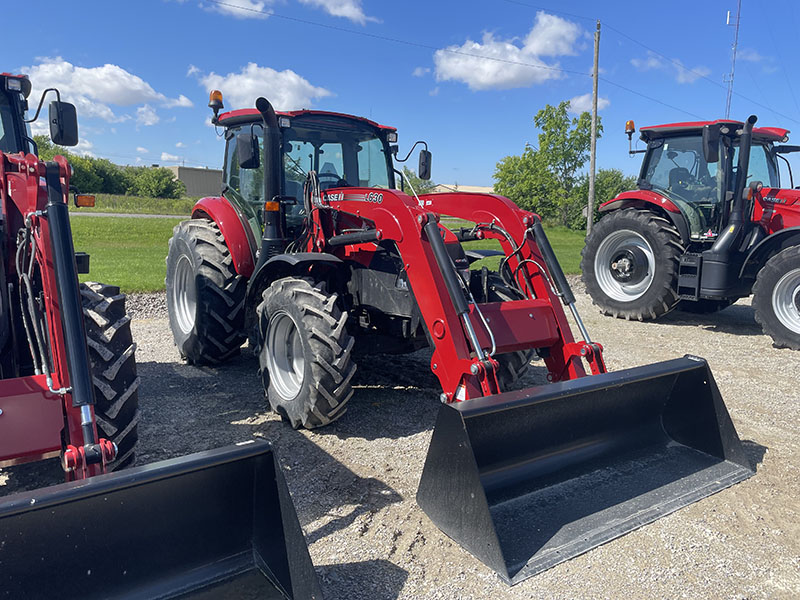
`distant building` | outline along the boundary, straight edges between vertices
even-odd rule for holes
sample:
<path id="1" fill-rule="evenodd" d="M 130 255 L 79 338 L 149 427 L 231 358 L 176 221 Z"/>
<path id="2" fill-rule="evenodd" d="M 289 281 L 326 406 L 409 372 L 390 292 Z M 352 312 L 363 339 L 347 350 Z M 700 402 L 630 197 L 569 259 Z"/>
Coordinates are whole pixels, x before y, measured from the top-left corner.
<path id="1" fill-rule="evenodd" d="M 494 193 L 494 190 L 492 186 L 472 186 L 457 184 L 449 185 L 439 184 L 432 190 L 436 193 L 443 193 L 455 191 L 461 192 L 482 193 Z"/>
<path id="2" fill-rule="evenodd" d="M 215 196 L 220 194 L 222 181 L 222 171 L 217 169 L 198 168 L 181 166 L 168 166 L 166 168 L 173 172 L 176 178 L 184 183 L 186 187 L 186 195 L 190 197 L 194 197 Z"/>

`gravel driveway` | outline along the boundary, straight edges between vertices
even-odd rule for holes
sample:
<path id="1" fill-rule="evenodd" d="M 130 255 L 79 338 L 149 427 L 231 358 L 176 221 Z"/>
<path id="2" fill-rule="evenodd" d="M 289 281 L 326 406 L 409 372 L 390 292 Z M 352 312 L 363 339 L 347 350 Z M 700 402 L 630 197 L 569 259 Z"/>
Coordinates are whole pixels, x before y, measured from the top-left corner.
<path id="1" fill-rule="evenodd" d="M 326 596 L 330 599 L 465 598 L 798 598 L 800 589 L 800 352 L 774 349 L 755 323 L 752 308 L 744 301 L 710 317 L 674 312 L 657 323 L 627 322 L 600 316 L 577 283 L 578 306 L 594 339 L 604 345 L 608 369 L 617 370 L 690 354 L 706 357 L 757 474 L 750 479 L 512 587 L 442 534 L 415 504 L 415 493 L 438 407 L 438 383 L 429 370 L 429 353 L 374 359 L 360 363 L 358 384 L 345 418 L 316 432 L 293 431 L 268 411 L 256 373 L 257 359 L 247 352 L 220 368 L 195 368 L 181 363 L 172 343 L 161 294 L 130 298 L 139 365 L 141 417 L 138 465 L 256 437 L 274 441 Z M 57 465 L 51 462 L 0 470 L 0 494 L 61 481 Z M 543 381 L 543 367 L 535 362 L 525 384 Z"/>

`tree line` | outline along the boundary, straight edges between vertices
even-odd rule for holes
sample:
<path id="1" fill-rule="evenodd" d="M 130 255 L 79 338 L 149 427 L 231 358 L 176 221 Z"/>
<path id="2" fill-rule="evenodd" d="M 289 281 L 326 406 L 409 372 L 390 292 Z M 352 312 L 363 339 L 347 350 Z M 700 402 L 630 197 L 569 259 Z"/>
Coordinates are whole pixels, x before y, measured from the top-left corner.
<path id="1" fill-rule="evenodd" d="M 538 147 L 526 146 L 521 155 L 506 156 L 497 163 L 494 175 L 496 192 L 509 198 L 522 208 L 534 211 L 551 224 L 565 226 L 572 229 L 583 229 L 587 225 L 584 210 L 588 203 L 589 175 L 582 172 L 589 158 L 591 115 L 586 111 L 573 118 L 568 115 L 569 102 L 564 101 L 557 106 L 547 105 L 534 116 L 534 125 L 542 131 L 538 137 Z M 600 217 L 596 207 L 622 192 L 636 188 L 636 177 L 626 176 L 618 169 L 599 169 L 596 174 L 595 185 L 595 221 Z M 597 138 L 602 135 L 602 126 L 598 117 Z"/>
<path id="2" fill-rule="evenodd" d="M 40 159 L 51 160 L 56 155 L 62 155 L 68 160 L 73 169 L 71 183 L 82 193 L 125 195 L 159 198 L 179 198 L 185 196 L 186 190 L 184 183 L 178 180 L 169 169 L 162 167 L 130 166 L 120 166 L 106 159 L 82 156 L 69 152 L 66 148 L 53 144 L 47 136 L 38 135 L 33 138 L 37 145 Z"/>

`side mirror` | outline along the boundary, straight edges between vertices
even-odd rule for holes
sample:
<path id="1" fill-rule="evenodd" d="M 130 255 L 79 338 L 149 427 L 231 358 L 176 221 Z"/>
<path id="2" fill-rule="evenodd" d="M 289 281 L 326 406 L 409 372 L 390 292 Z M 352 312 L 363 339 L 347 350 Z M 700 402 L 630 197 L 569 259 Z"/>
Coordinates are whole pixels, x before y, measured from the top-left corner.
<path id="1" fill-rule="evenodd" d="M 260 165 L 260 156 L 258 138 L 251 133 L 243 133 L 237 135 L 237 156 L 240 169 L 257 169 Z"/>
<path id="2" fill-rule="evenodd" d="M 430 151 L 426 150 L 421 150 L 419 156 L 418 173 L 418 177 L 423 180 L 430 180 L 431 176 L 431 162 L 432 156 Z"/>
<path id="3" fill-rule="evenodd" d="M 704 125 L 702 132 L 702 145 L 704 157 L 707 163 L 718 163 L 719 156 L 720 124 L 715 125 Z"/>
<path id="4" fill-rule="evenodd" d="M 56 100 L 51 102 L 49 106 L 49 114 L 50 136 L 53 142 L 57 145 L 70 147 L 78 144 L 78 127 L 76 109 L 73 104 Z"/>

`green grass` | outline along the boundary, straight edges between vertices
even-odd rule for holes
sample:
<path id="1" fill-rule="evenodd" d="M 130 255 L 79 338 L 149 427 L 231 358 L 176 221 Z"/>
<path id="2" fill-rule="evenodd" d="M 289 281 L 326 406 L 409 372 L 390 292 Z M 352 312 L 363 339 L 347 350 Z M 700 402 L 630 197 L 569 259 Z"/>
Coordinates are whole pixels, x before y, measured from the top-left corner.
<path id="1" fill-rule="evenodd" d="M 563 269 L 566 274 L 580 274 L 580 253 L 585 244 L 585 233 L 581 231 L 571 230 L 564 227 L 553 227 L 545 225 L 544 230 Z M 464 244 L 465 249 L 494 249 L 501 250 L 500 242 L 494 240 L 484 240 L 480 241 L 470 242 Z M 473 263 L 472 268 L 479 268 L 483 266 L 496 270 L 499 266 L 501 257 L 492 257 Z M 441 222 L 449 228 L 454 229 L 461 227 L 472 227 L 471 223 L 445 217 Z"/>
<path id="2" fill-rule="evenodd" d="M 75 250 L 90 253 L 90 274 L 80 275 L 81 281 L 97 281 L 120 286 L 123 292 L 149 292 L 163 290 L 166 271 L 165 258 L 173 228 L 181 219 L 166 218 L 82 217 L 73 215 L 71 221 Z"/>
<path id="3" fill-rule="evenodd" d="M 79 214 L 83 212 L 101 212 L 133 214 L 189 215 L 197 199 L 191 198 L 170 199 L 129 196 L 121 196 L 97 194 L 95 207 L 77 208 L 71 205 L 72 214 Z"/>

